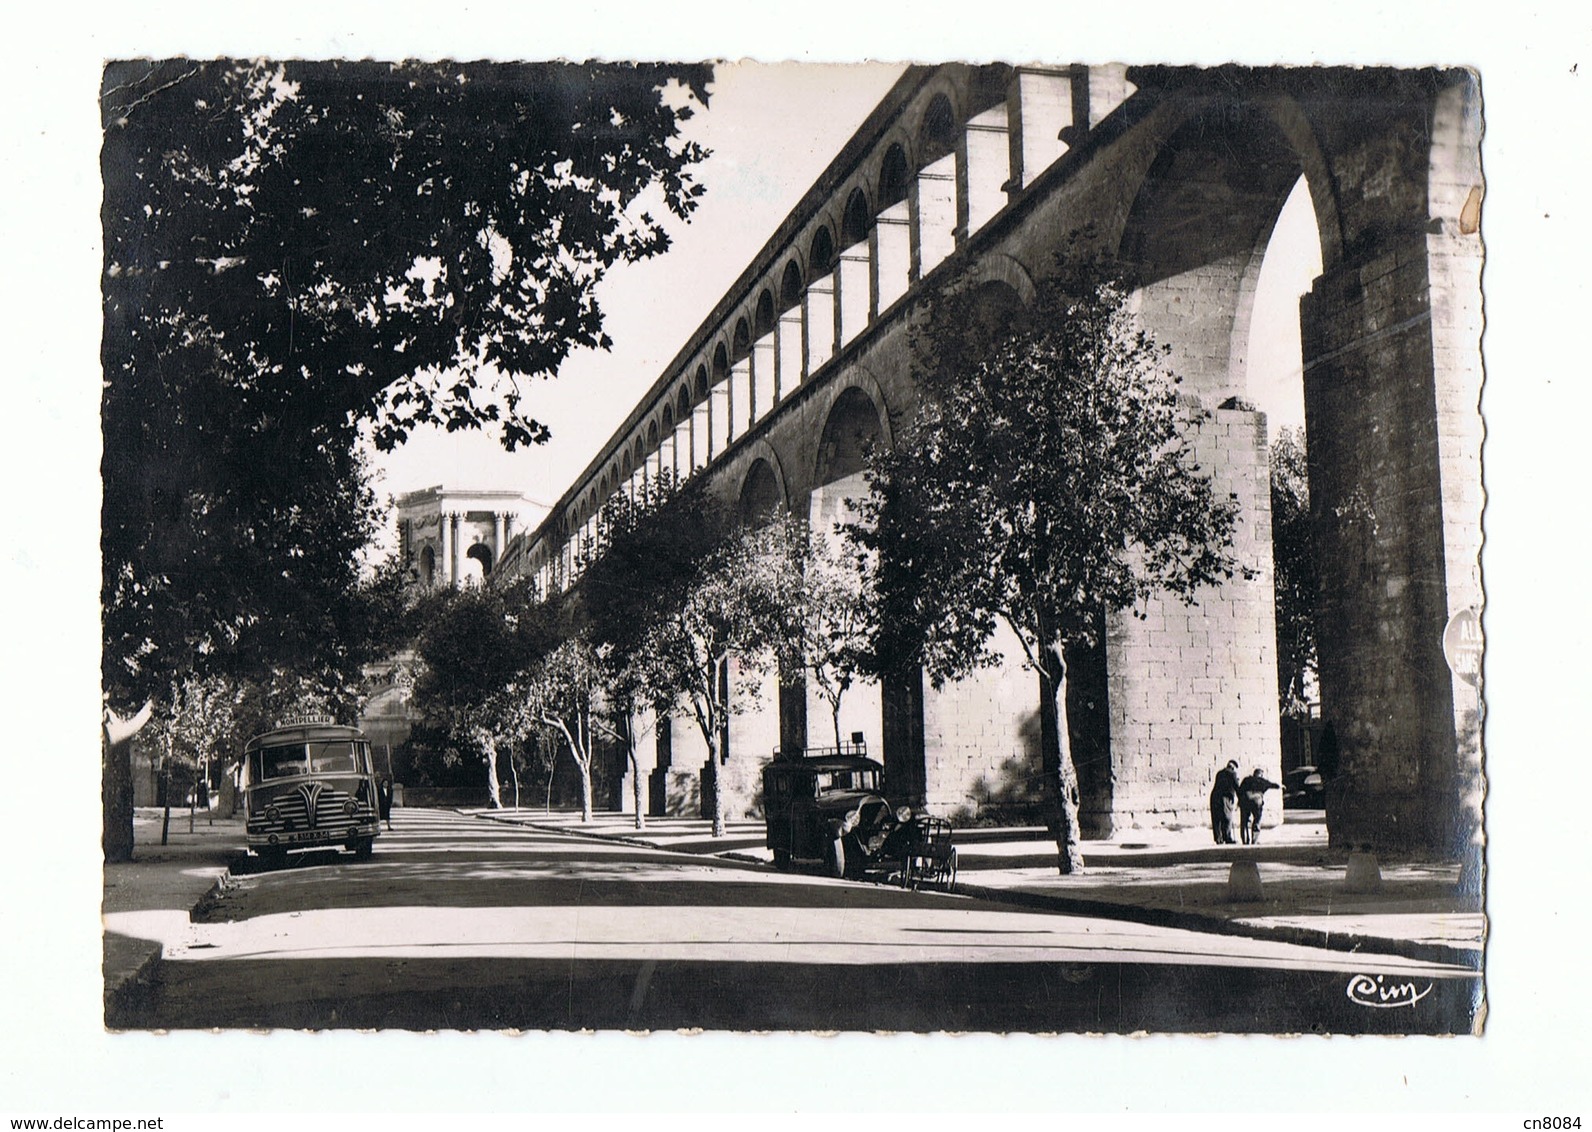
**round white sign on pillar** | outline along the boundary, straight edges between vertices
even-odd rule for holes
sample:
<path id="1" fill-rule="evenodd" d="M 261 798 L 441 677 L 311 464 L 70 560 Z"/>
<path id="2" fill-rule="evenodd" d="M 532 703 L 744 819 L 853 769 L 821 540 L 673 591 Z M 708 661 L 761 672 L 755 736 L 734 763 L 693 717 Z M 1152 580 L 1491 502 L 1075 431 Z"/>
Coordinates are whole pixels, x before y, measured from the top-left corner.
<path id="1" fill-rule="evenodd" d="M 1452 672 L 1462 680 L 1474 686 L 1479 686 L 1481 677 L 1481 667 L 1484 644 L 1480 619 L 1474 609 L 1465 609 L 1452 614 L 1443 633 L 1443 647 L 1445 656 Z"/>

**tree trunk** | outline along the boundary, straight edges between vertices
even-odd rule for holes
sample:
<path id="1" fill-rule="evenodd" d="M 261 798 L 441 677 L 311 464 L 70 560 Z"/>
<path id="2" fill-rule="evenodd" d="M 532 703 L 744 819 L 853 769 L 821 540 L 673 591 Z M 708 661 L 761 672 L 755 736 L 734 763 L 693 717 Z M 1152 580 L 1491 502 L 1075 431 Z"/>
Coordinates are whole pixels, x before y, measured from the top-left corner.
<path id="1" fill-rule="evenodd" d="M 589 823 L 593 821 L 592 785 L 590 754 L 579 762 L 582 814 L 582 823 Z"/>
<path id="2" fill-rule="evenodd" d="M 835 739 L 835 748 L 838 755 L 842 748 L 841 736 L 841 732 L 839 720 L 840 710 L 840 704 L 838 699 L 831 702 L 831 709 L 833 730 Z"/>
<path id="3" fill-rule="evenodd" d="M 133 813 L 134 793 L 131 766 L 131 751 L 133 739 L 150 717 L 152 706 L 147 702 L 136 715 L 125 720 L 117 716 L 107 708 L 102 721 L 102 846 L 104 862 L 111 863 L 131 861 L 134 855 Z"/>
<path id="4" fill-rule="evenodd" d="M 718 742 L 709 744 L 709 756 L 707 782 L 712 801 L 712 808 L 711 812 L 712 824 L 711 836 L 716 838 L 725 836 L 727 832 L 724 801 L 721 789 Z"/>
<path id="5" fill-rule="evenodd" d="M 646 825 L 645 792 L 641 778 L 641 766 L 638 748 L 634 709 L 633 703 L 629 710 L 621 715 L 620 720 L 623 732 L 620 738 L 624 744 L 632 779 L 632 796 L 634 812 L 634 829 L 644 829 Z M 659 725 L 655 721 L 654 728 Z"/>
<path id="6" fill-rule="evenodd" d="M 520 809 L 520 782 L 517 761 L 515 757 L 513 746 L 511 744 L 510 753 L 510 768 L 511 772 L 514 802 L 514 809 L 517 813 Z"/>
<path id="7" fill-rule="evenodd" d="M 632 778 L 632 791 L 634 810 L 634 829 L 645 829 L 644 791 L 641 783 L 640 764 L 633 741 L 628 744 L 628 757 Z"/>
<path id="8" fill-rule="evenodd" d="M 709 770 L 712 798 L 712 836 L 716 838 L 726 836 L 725 805 L 722 788 L 721 764 L 727 749 L 729 728 L 728 724 L 731 692 L 729 665 L 729 656 L 727 652 L 716 664 L 714 676 L 719 695 L 718 710 L 711 713 L 712 734 L 708 740 L 710 761 Z"/>
<path id="9" fill-rule="evenodd" d="M 484 743 L 487 769 L 487 782 L 489 798 L 489 809 L 502 809 L 500 784 L 497 765 L 497 755 L 495 743 Z"/>
<path id="10" fill-rule="evenodd" d="M 171 753 L 169 743 L 162 759 L 159 777 L 159 799 L 163 808 L 160 845 L 168 846 L 171 809 L 170 795 L 171 787 Z"/>
<path id="11" fill-rule="evenodd" d="M 1077 772 L 1072 758 L 1070 738 L 1066 721 L 1066 667 L 1058 648 L 1046 657 L 1054 667 L 1054 672 L 1040 672 L 1040 693 L 1041 751 L 1044 782 L 1052 812 L 1050 818 L 1058 849 L 1058 870 L 1063 876 L 1084 872 L 1079 815 L 1080 799 Z"/>
<path id="12" fill-rule="evenodd" d="M 708 758 L 704 787 L 711 796 L 711 837 L 724 837 L 726 832 L 724 804 L 720 787 L 720 764 L 724 735 L 728 728 L 721 725 L 713 704 L 698 702 L 693 694 L 693 710 L 708 751 Z M 724 701 L 728 703 L 727 681 L 720 686 L 725 690 Z"/>

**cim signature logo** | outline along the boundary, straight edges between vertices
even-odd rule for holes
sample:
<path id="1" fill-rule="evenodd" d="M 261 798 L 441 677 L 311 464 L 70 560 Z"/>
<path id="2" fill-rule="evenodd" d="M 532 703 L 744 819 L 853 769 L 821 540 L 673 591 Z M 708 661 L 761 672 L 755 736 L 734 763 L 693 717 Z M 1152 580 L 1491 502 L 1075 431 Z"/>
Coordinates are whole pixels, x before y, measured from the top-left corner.
<path id="1" fill-rule="evenodd" d="M 1428 982 L 1423 990 L 1413 982 L 1387 982 L 1386 977 L 1357 974 L 1350 979 L 1346 991 L 1347 997 L 1358 1005 L 1375 1008 L 1412 1007 L 1431 992 L 1434 984 Z"/>

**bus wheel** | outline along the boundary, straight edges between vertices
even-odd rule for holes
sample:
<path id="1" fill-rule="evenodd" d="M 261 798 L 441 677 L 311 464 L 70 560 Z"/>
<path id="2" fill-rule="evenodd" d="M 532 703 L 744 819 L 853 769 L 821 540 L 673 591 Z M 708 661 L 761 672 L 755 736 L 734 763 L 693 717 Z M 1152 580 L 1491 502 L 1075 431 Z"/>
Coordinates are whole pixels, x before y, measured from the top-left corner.
<path id="1" fill-rule="evenodd" d="M 280 848 L 268 848 L 260 851 L 259 856 L 263 866 L 269 870 L 277 870 L 285 867 L 288 860 L 287 852 Z"/>
<path id="2" fill-rule="evenodd" d="M 783 850 L 777 849 L 773 851 L 773 862 L 777 869 L 781 871 L 789 871 L 791 866 L 791 853 L 787 850 Z"/>
<path id="3" fill-rule="evenodd" d="M 374 838 L 359 838 L 352 847 L 355 860 L 369 860 L 373 853 Z"/>

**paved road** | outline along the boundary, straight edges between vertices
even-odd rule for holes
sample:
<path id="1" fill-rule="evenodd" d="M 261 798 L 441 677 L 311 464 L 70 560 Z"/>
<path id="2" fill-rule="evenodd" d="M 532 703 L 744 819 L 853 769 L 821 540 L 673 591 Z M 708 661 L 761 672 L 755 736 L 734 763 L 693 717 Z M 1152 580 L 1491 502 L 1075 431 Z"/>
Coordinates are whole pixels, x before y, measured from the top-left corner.
<path id="1" fill-rule="evenodd" d="M 302 858 L 286 869 L 242 875 L 231 892 L 195 917 L 156 911 L 108 928 L 162 941 L 166 957 L 150 990 L 109 1019 L 116 1028 L 704 1029 L 986 1031 L 1454 1032 L 1468 1030 L 1480 984 L 1469 972 L 1432 964 L 1028 910 L 943 895 L 779 873 L 752 865 L 507 827 L 446 812 L 400 810 L 397 829 L 381 838 L 371 862 L 329 853 Z"/>

